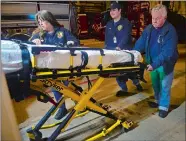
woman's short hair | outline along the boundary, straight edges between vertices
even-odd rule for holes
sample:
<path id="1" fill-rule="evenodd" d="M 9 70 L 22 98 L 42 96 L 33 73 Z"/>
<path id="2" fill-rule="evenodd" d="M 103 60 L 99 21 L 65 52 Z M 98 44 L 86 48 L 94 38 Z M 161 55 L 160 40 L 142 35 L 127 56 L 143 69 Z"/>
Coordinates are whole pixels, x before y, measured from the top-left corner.
<path id="1" fill-rule="evenodd" d="M 38 23 L 39 17 L 41 20 L 48 21 L 52 26 L 56 27 L 60 27 L 61 26 L 57 21 L 53 14 L 50 12 L 46 10 L 41 10 L 43 11 L 40 11 L 37 13 L 35 17 L 38 24 L 39 26 L 39 21 Z"/>
<path id="2" fill-rule="evenodd" d="M 167 9 L 165 5 L 159 4 L 157 5 L 156 6 L 152 8 L 151 13 L 154 11 L 161 11 L 161 13 L 163 17 L 167 17 Z"/>

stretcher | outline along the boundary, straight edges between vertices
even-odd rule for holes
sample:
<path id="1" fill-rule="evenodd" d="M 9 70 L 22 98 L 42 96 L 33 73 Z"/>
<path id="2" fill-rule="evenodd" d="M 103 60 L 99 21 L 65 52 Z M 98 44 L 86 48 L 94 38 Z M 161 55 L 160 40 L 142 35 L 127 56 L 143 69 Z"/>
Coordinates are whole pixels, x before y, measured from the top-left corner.
<path id="1" fill-rule="evenodd" d="M 136 51 L 113 51 L 95 48 L 78 47 L 68 48 L 63 48 L 59 45 L 44 45 L 40 46 L 18 42 L 1 40 L 2 54 L 2 65 L 7 79 L 10 92 L 14 99 L 18 95 L 23 95 L 24 98 L 28 92 L 36 95 L 38 100 L 45 103 L 48 102 L 52 103 L 53 105 L 49 110 L 37 124 L 27 130 L 27 134 L 30 140 L 46 140 L 51 141 L 55 140 L 60 133 L 64 131 L 73 119 L 82 115 L 84 111 L 90 111 L 112 119 L 117 122 L 109 128 L 104 130 L 99 134 L 92 137 L 86 140 L 95 140 L 107 134 L 121 124 L 125 129 L 129 129 L 133 124 L 124 119 L 120 119 L 109 112 L 107 108 L 103 106 L 103 103 L 98 103 L 93 97 L 94 93 L 101 85 L 105 78 L 118 77 L 137 79 L 146 82 L 143 77 L 145 66 L 144 64 L 140 62 L 142 58 L 140 53 Z M 56 124 L 45 126 L 44 124 L 50 116 L 54 114 L 59 107 L 63 104 L 66 98 L 70 98 L 77 103 L 69 112 L 65 119 Z M 47 88 L 52 88 L 61 93 L 62 97 L 59 101 L 55 101 L 47 92 Z M 38 130 L 45 128 L 53 127 L 54 126 L 58 126 L 54 132 L 47 138 L 42 138 L 42 133 Z M 88 81 L 88 89 L 84 89 L 76 84 L 77 79 L 86 77 Z M 92 85 L 89 79 L 90 75 L 98 75 L 96 82 Z M 10 83 L 16 81 L 18 82 L 15 90 L 20 89 L 20 91 L 15 91 Z M 67 86 L 60 82 L 63 80 L 68 80 L 70 84 Z M 82 114 L 78 115 L 80 111 Z"/>

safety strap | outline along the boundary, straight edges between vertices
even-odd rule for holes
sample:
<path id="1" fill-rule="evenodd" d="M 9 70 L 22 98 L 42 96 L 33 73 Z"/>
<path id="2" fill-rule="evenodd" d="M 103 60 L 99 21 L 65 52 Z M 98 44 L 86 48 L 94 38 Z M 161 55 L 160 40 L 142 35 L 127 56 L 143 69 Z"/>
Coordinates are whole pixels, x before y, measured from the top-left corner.
<path id="1" fill-rule="evenodd" d="M 131 63 L 134 64 L 134 54 L 130 52 L 122 50 L 123 51 L 130 54 L 131 56 Z"/>
<path id="2" fill-rule="evenodd" d="M 81 72 L 81 69 L 84 69 L 88 63 L 88 55 L 85 51 L 81 51 L 81 61 L 82 61 L 80 66 L 75 67 L 74 69 L 80 72 Z"/>
<path id="3" fill-rule="evenodd" d="M 23 96 L 25 97 L 29 96 L 29 93 L 28 92 L 30 88 L 30 76 L 31 64 L 30 55 L 28 50 L 26 46 L 21 44 L 20 43 L 20 48 L 22 51 L 22 57 L 23 71 L 22 69 L 21 79 L 22 79 L 24 80 L 23 85 Z"/>
<path id="4" fill-rule="evenodd" d="M 19 70 L 19 71 L 11 73 L 6 75 L 8 85 L 11 96 L 11 98 L 15 99 L 16 102 L 18 102 L 25 99 L 25 97 L 29 96 L 30 84 L 30 72 L 31 68 L 30 55 L 28 50 L 26 46 L 21 44 L 21 42 L 18 43 L 22 54 L 22 61 L 23 69 Z"/>
<path id="5" fill-rule="evenodd" d="M 71 72 L 73 73 L 73 70 L 77 70 L 78 74 L 79 72 L 79 77 L 81 74 L 81 70 L 85 68 L 88 63 L 88 55 L 85 51 L 81 51 L 81 61 L 82 61 L 80 66 L 74 67 L 75 68 L 70 67 Z"/>
<path id="6" fill-rule="evenodd" d="M 86 76 L 88 83 L 88 89 L 89 91 L 92 86 L 92 84 L 89 78 L 89 76 Z"/>
<path id="7" fill-rule="evenodd" d="M 85 68 L 88 63 L 88 55 L 85 51 L 81 51 L 82 55 L 81 56 L 82 61 L 81 66 L 81 68 Z"/>

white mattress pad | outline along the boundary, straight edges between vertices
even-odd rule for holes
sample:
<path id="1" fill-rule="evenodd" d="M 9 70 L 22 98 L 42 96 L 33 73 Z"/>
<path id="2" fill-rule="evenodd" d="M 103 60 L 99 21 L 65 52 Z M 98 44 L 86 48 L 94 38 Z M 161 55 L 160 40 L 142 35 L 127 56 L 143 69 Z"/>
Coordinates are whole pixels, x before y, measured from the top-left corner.
<path id="1" fill-rule="evenodd" d="M 5 40 L 1 40 L 1 57 L 3 69 L 5 73 L 9 73 L 14 72 L 19 70 L 23 68 L 22 61 L 22 57 L 21 50 L 18 44 L 12 41 Z M 57 50 L 55 51 L 50 51 L 40 52 L 40 54 L 36 55 L 36 67 L 39 68 L 60 69 L 68 69 L 70 66 L 70 57 L 71 55 L 69 50 Z M 109 50 L 103 49 L 104 54 L 102 61 L 102 65 L 104 69 L 113 63 L 123 63 L 132 61 L 132 57 L 131 54 L 135 55 L 134 56 L 134 64 L 138 64 L 137 63 L 142 61 L 143 60 L 141 55 L 140 52 L 133 50 L 132 51 L 124 50 L 119 51 L 113 50 Z M 85 60 L 82 58 L 83 54 L 87 54 L 88 55 L 86 68 L 96 68 L 99 66 L 100 62 L 100 57 L 101 55 L 99 50 L 75 50 L 74 54 L 76 54 L 73 59 L 73 67 L 75 67 L 83 65 Z M 35 45 L 25 44 L 27 47 L 30 53 L 30 54 L 31 59 L 33 55 L 31 52 L 31 48 L 37 46 Z M 55 47 L 57 46 L 49 45 L 41 45 L 38 47 Z"/>

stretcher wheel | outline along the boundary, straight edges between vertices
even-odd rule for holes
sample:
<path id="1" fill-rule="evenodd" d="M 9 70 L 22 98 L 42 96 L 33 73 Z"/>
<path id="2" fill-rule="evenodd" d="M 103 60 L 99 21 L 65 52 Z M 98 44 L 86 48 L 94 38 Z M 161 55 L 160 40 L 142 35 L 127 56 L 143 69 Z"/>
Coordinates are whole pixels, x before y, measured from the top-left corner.
<path id="1" fill-rule="evenodd" d="M 134 123 L 132 121 L 128 120 L 129 121 L 125 121 L 122 123 L 123 129 L 122 127 L 122 132 L 128 132 L 130 130 Z"/>
<path id="2" fill-rule="evenodd" d="M 108 110 L 112 107 L 109 105 L 103 105 L 102 103 L 102 108 L 106 110 Z"/>
<path id="3" fill-rule="evenodd" d="M 39 131 L 33 131 L 32 133 L 35 139 L 30 138 L 30 141 L 44 141 L 42 138 L 42 133 Z"/>
<path id="4" fill-rule="evenodd" d="M 30 141 L 47 141 L 48 139 L 49 138 L 45 138 L 38 140 L 34 139 L 30 139 Z"/>

